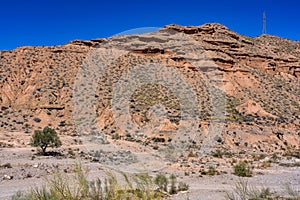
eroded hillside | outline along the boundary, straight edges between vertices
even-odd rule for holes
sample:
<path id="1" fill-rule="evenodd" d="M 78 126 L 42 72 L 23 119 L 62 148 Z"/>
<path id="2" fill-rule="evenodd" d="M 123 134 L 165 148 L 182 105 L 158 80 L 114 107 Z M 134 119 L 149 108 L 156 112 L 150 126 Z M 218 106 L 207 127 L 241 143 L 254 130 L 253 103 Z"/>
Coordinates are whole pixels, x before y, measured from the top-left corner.
<path id="1" fill-rule="evenodd" d="M 116 121 L 112 107 L 114 87 L 125 74 L 133 70 L 134 66 L 143 65 L 147 66 L 156 63 L 176 71 L 188 82 L 195 94 L 195 98 L 198 103 L 196 112 L 198 117 L 197 128 L 192 138 L 189 134 L 184 140 L 192 147 L 198 149 L 209 137 L 209 127 L 213 122 L 222 126 L 222 130 L 211 139 L 215 148 L 227 149 L 232 151 L 249 150 L 256 152 L 274 152 L 294 148 L 299 149 L 300 143 L 300 43 L 268 35 L 252 38 L 240 35 L 219 24 L 204 24 L 206 25 L 189 27 L 174 25 L 169 25 L 163 28 L 161 32 L 149 34 L 128 36 L 116 36 L 111 38 L 86 41 L 76 40 L 64 45 L 51 47 L 20 47 L 11 51 L 1 51 L 0 68 L 0 132 L 23 131 L 30 134 L 36 129 L 49 125 L 56 128 L 58 133 L 71 135 L 82 134 L 76 130 L 74 116 L 76 106 L 74 102 L 74 85 L 78 79 L 78 74 L 92 54 L 99 48 L 105 48 L 112 47 L 123 50 L 123 45 L 129 49 L 110 64 L 101 75 L 96 73 L 97 83 L 96 92 L 89 94 L 97 100 L 93 106 L 96 116 L 96 122 L 106 136 L 138 143 L 157 149 L 178 137 L 177 130 L 186 123 L 184 119 L 179 97 L 165 85 L 149 83 L 137 88 L 131 95 L 127 104 L 129 108 L 131 122 L 138 127 L 147 127 L 143 133 L 132 131 L 124 131 Z M 176 33 L 180 33 L 183 39 L 192 51 L 187 54 L 179 54 L 180 45 L 174 44 L 173 49 L 165 46 Z M 193 63 L 193 51 L 196 58 L 203 51 L 213 65 L 196 67 Z M 155 128 L 155 121 L 161 121 L 160 116 L 155 115 L 154 105 L 164 106 L 165 120 Z M 88 119 L 93 116 L 88 112 L 79 117 Z M 10 141 L 4 141 L 1 145 L 5 146 L 10 145 Z M 216 114 L 214 107 L 220 108 L 222 112 Z M 81 87 L 89 86 L 86 81 Z M 208 86 L 206 77 L 210 77 Z M 159 45 L 152 45 L 153 41 Z M 86 108 L 82 107 L 82 114 Z M 164 34 L 169 31 L 173 34 Z M 149 126 L 152 122 L 154 127 Z"/>

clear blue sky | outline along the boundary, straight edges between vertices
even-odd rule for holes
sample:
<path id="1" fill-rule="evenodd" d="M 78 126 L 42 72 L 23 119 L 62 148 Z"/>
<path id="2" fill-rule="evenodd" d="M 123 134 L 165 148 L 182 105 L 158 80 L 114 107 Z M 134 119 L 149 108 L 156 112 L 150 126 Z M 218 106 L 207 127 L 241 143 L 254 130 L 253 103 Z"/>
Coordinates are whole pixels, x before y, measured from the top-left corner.
<path id="1" fill-rule="evenodd" d="M 262 30 L 262 14 L 265 9 L 267 16 L 267 33 L 295 40 L 300 40 L 300 0 L 294 0 L 193 0 L 172 1 L 166 0 L 114 0 L 108 1 L 92 0 L 0 0 L 0 49 L 12 49 L 19 46 L 30 45 L 52 45 L 63 44 L 75 39 L 89 39 L 107 37 L 129 29 L 144 27 L 161 27 L 168 24 L 174 23 L 184 25 L 199 25 L 210 22 L 217 22 L 225 25 L 236 32 L 246 35 L 254 37 L 261 34 Z"/>

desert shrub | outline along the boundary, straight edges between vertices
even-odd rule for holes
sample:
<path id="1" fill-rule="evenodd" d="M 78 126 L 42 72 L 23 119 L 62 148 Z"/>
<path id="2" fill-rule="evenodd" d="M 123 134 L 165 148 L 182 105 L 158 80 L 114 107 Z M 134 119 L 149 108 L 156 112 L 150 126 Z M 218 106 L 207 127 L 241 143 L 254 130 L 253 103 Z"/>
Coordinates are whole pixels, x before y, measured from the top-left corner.
<path id="1" fill-rule="evenodd" d="M 232 157 L 232 153 L 229 151 L 225 149 L 217 149 L 213 151 L 212 150 L 211 155 L 214 157 L 219 158 L 223 158 L 224 156 L 227 157 Z"/>
<path id="2" fill-rule="evenodd" d="M 112 139 L 114 140 L 118 140 L 122 138 L 121 137 L 118 133 L 116 133 L 112 135 Z"/>
<path id="3" fill-rule="evenodd" d="M 223 156 L 223 154 L 220 149 L 217 149 L 211 153 L 212 156 L 218 158 L 222 158 Z"/>
<path id="4" fill-rule="evenodd" d="M 188 191 L 189 189 L 189 185 L 185 183 L 181 182 L 179 182 L 177 191 L 179 192 L 182 191 Z"/>
<path id="5" fill-rule="evenodd" d="M 275 162 L 280 158 L 275 152 L 273 155 L 272 153 L 271 159 L 274 163 Z"/>
<path id="6" fill-rule="evenodd" d="M 300 159 L 300 149 L 291 148 L 289 147 L 283 155 L 283 156 L 290 157 L 290 158 L 293 157 Z"/>
<path id="7" fill-rule="evenodd" d="M 200 175 L 207 175 L 212 176 L 220 174 L 216 169 L 215 167 L 211 166 L 209 166 L 208 170 L 203 169 L 199 170 Z"/>
<path id="8" fill-rule="evenodd" d="M 143 173 L 141 174 L 137 174 L 134 178 L 134 183 L 136 186 L 135 190 L 131 185 L 131 188 L 134 189 L 134 194 L 133 198 L 126 198 L 129 199 L 159 199 L 163 197 L 162 193 L 158 192 L 155 191 L 155 184 L 153 184 L 153 180 L 152 179 L 148 174 Z M 126 193 L 128 193 L 127 189 L 123 191 Z M 122 199 L 124 199 L 123 197 Z"/>
<path id="9" fill-rule="evenodd" d="M 46 151 L 47 147 L 52 147 L 52 148 L 56 147 L 60 147 L 62 144 L 55 130 L 48 127 L 45 127 L 42 131 L 40 130 L 35 130 L 34 134 L 31 139 L 31 146 L 38 147 L 40 147 L 42 151 L 43 155 L 46 155 Z"/>
<path id="10" fill-rule="evenodd" d="M 176 182 L 176 176 L 173 174 L 171 174 L 170 177 L 171 186 L 170 187 L 169 194 L 176 194 L 177 193 Z"/>
<path id="11" fill-rule="evenodd" d="M 213 176 L 217 174 L 217 169 L 216 171 L 215 167 L 211 166 L 209 166 L 209 168 L 207 172 L 207 175 Z"/>
<path id="12" fill-rule="evenodd" d="M 190 150 L 188 156 L 189 157 L 196 157 L 193 151 L 194 150 Z"/>
<path id="13" fill-rule="evenodd" d="M 249 185 L 247 181 L 241 179 L 236 183 L 235 187 L 232 192 L 228 193 L 225 194 L 225 198 L 228 200 L 257 200 L 270 199 L 274 199 L 272 196 L 269 188 L 265 188 L 259 189 L 255 187 Z"/>
<path id="14" fill-rule="evenodd" d="M 166 176 L 161 174 L 159 174 L 155 177 L 154 182 L 158 187 L 159 187 L 160 191 L 164 191 L 167 192 L 168 180 Z"/>
<path id="15" fill-rule="evenodd" d="M 207 175 L 207 172 L 203 169 L 202 169 L 198 172 L 202 175 Z"/>
<path id="16" fill-rule="evenodd" d="M 245 161 L 242 161 L 238 163 L 239 164 L 234 165 L 233 170 L 234 168 L 234 174 L 241 177 L 251 177 L 252 175 L 252 169 L 250 165 Z"/>
<path id="17" fill-rule="evenodd" d="M 70 148 L 69 147 L 67 154 L 68 152 L 69 157 L 71 158 L 75 158 L 75 156 L 76 156 L 74 151 Z"/>

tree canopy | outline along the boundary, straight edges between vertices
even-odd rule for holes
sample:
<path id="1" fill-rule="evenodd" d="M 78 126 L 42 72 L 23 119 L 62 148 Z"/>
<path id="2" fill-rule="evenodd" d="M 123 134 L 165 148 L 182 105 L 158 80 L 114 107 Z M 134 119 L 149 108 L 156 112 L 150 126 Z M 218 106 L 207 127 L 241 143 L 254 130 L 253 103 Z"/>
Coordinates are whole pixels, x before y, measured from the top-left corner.
<path id="1" fill-rule="evenodd" d="M 40 147 L 44 156 L 46 153 L 46 149 L 49 147 L 56 148 L 61 146 L 62 144 L 62 143 L 57 134 L 55 130 L 47 126 L 42 130 L 35 130 L 35 131 L 31 139 L 31 146 L 38 147 Z"/>

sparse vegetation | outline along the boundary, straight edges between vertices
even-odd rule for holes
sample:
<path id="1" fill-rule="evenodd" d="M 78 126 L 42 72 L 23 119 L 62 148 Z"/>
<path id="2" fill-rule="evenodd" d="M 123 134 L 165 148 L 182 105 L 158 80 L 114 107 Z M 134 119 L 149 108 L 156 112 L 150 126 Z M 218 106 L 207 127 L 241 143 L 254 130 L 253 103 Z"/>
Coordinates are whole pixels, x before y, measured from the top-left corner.
<path id="1" fill-rule="evenodd" d="M 202 169 L 198 172 L 202 175 L 207 175 L 212 176 L 220 174 L 214 166 L 209 166 L 208 170 Z"/>
<path id="2" fill-rule="evenodd" d="M 189 157 L 196 157 L 193 151 L 194 150 L 190 150 L 188 156 Z"/>
<path id="3" fill-rule="evenodd" d="M 160 191 L 162 191 L 167 192 L 168 188 L 167 189 L 168 184 L 168 180 L 166 176 L 161 174 L 159 174 L 155 177 L 154 181 L 157 186 L 158 186 Z"/>
<path id="4" fill-rule="evenodd" d="M 207 172 L 207 175 L 213 176 L 217 174 L 218 173 L 215 167 L 211 166 L 209 166 L 209 168 Z"/>
<path id="5" fill-rule="evenodd" d="M 223 154 L 220 149 L 217 149 L 211 153 L 212 156 L 218 158 L 222 158 L 223 156 Z"/>
<path id="6" fill-rule="evenodd" d="M 87 181 L 87 174 L 82 168 L 81 164 L 76 164 L 74 168 L 74 176 L 70 177 L 65 174 L 61 173 L 56 173 L 51 179 L 47 179 L 47 186 L 45 185 L 41 188 L 36 188 L 26 193 L 19 192 L 12 198 L 15 200 L 62 200 L 66 199 L 71 200 L 77 200 L 81 199 L 92 200 L 112 200 L 135 199 L 162 199 L 163 194 L 155 191 L 150 177 L 146 174 L 140 174 L 133 177 L 133 183 L 126 174 L 123 174 L 126 184 L 124 185 L 119 184 L 115 175 L 111 173 L 107 173 L 107 178 L 104 179 L 104 181 L 97 179 L 94 181 Z"/>
<path id="7" fill-rule="evenodd" d="M 189 189 L 189 185 L 185 183 L 181 182 L 179 182 L 177 191 L 179 192 L 182 191 L 188 191 Z"/>
<path id="8" fill-rule="evenodd" d="M 273 199 L 271 195 L 270 190 L 269 188 L 265 188 L 259 189 L 255 187 L 250 186 L 247 181 L 246 181 L 242 179 L 236 183 L 235 187 L 231 193 L 226 193 L 225 198 L 228 200 L 258 200 L 269 199 Z"/>
<path id="9" fill-rule="evenodd" d="M 137 174 L 131 177 L 124 173 L 121 173 L 126 184 L 120 184 L 114 174 L 110 172 L 107 172 L 107 176 L 104 181 L 99 178 L 93 181 L 89 181 L 87 178 L 87 171 L 83 170 L 81 164 L 75 164 L 74 169 L 74 176 L 68 176 L 67 174 L 58 172 L 53 175 L 52 178 L 46 179 L 46 185 L 44 185 L 40 188 L 36 188 L 26 192 L 17 192 L 11 199 L 16 200 L 62 200 L 66 199 L 71 200 L 77 200 L 81 199 L 90 200 L 118 200 L 131 199 L 135 200 L 142 199 L 148 200 L 157 199 L 162 199 L 168 195 L 168 180 L 165 175 L 159 174 L 153 179 L 147 174 Z M 176 176 L 172 174 L 170 177 L 171 182 L 169 194 L 175 194 L 179 191 L 185 191 L 189 189 L 189 185 L 181 181 L 176 188 Z M 155 190 L 158 186 L 159 190 Z"/>
<path id="10" fill-rule="evenodd" d="M 288 195 L 288 197 L 283 197 L 274 195 L 270 188 L 264 188 L 266 187 L 259 188 L 249 185 L 247 181 L 243 179 L 240 179 L 236 184 L 232 192 L 226 192 L 225 197 L 228 200 L 298 200 L 300 199 L 300 195 L 289 185 L 286 186 L 286 191 Z"/>
<path id="11" fill-rule="evenodd" d="M 232 157 L 232 153 L 225 149 L 221 150 L 219 149 L 217 149 L 211 153 L 212 156 L 218 158 L 223 158 L 224 156 L 226 157 L 230 157 L 228 158 Z"/>
<path id="12" fill-rule="evenodd" d="M 155 171 L 166 165 L 162 173 L 152 177 L 146 174 L 140 174 L 127 179 L 125 185 L 120 185 L 110 173 L 106 179 L 93 182 L 78 178 L 82 183 L 73 183 L 73 178 L 58 187 L 69 187 L 75 192 L 77 186 L 83 189 L 71 197 L 87 199 L 104 199 L 106 194 L 114 191 L 123 198 L 149 198 L 153 193 L 159 198 L 188 188 L 179 177 L 166 175 L 169 169 L 179 171 L 183 179 L 194 180 L 197 171 L 199 176 L 207 175 L 204 180 L 222 180 L 217 184 L 227 184 L 227 178 L 248 177 L 252 176 L 252 166 L 264 169 L 270 167 L 299 167 L 300 163 L 294 158 L 300 158 L 298 125 L 300 120 L 299 97 L 299 55 L 300 43 L 269 36 L 253 38 L 244 37 L 219 26 L 208 24 L 201 28 L 168 27 L 193 36 L 193 32 L 205 49 L 211 49 L 211 58 L 218 66 L 208 66 L 202 69 L 215 76 L 209 79 L 187 59 L 161 49 L 142 49 L 147 47 L 147 36 L 134 37 L 140 48 L 116 59 L 99 78 L 97 73 L 85 74 L 81 77 L 82 65 L 88 58 L 89 52 L 103 40 L 79 41 L 53 47 L 24 47 L 9 51 L 1 51 L 0 61 L 1 71 L 0 80 L 2 84 L 0 88 L 3 94 L 0 98 L 0 128 L 3 133 L 0 140 L 1 163 L 11 162 L 15 158 L 10 169 L 3 168 L 0 175 L 1 184 L 8 186 L 32 176 L 27 182 L 34 182 L 46 173 L 51 173 L 55 170 L 70 172 L 70 160 L 77 157 L 92 165 L 92 170 L 128 167 L 131 171 L 136 166 Z M 115 91 L 118 82 L 137 66 L 146 66 L 154 63 L 161 63 L 174 70 L 184 78 L 193 91 L 185 90 L 185 84 L 172 84 L 172 80 L 163 85 L 161 81 L 149 82 L 147 71 L 142 70 L 138 80 L 142 85 L 124 83 L 125 91 L 131 86 L 137 86 L 125 102 L 129 112 L 128 122 L 139 128 L 135 131 L 125 130 L 119 125 L 111 102 L 124 95 Z M 56 126 L 55 130 L 64 142 L 64 149 L 60 149 L 65 155 L 58 158 L 38 156 L 52 153 L 50 147 L 58 147 L 62 145 L 56 133 L 48 135 L 42 130 L 46 124 L 50 127 Z M 257 170 L 258 180 L 262 180 L 268 175 L 265 184 L 272 185 L 278 178 L 289 179 L 292 175 L 270 174 L 264 170 Z M 52 199 L 51 182 L 44 188 L 34 190 L 28 194 L 18 193 L 22 195 L 45 194 L 44 198 Z M 198 126 L 198 130 L 194 133 L 187 131 L 183 134 L 172 134 L 190 125 Z M 153 34 L 154 41 L 170 41 L 165 34 Z M 104 143 L 103 133 L 112 144 L 106 148 L 96 148 L 100 143 Z M 222 126 L 222 133 L 214 138 L 210 131 L 217 133 L 218 129 L 210 129 L 214 124 Z M 207 177 L 228 171 L 229 165 L 234 174 L 212 178 Z M 35 130 L 31 143 L 33 153 L 28 153 L 27 145 L 28 137 Z M 211 155 L 201 154 L 204 146 L 216 148 Z M 193 94 L 196 105 L 190 104 L 185 94 Z M 92 123 L 86 130 L 78 129 L 90 119 Z M 91 107 L 79 106 L 91 100 L 96 103 Z M 234 90 L 225 91 L 220 86 L 225 84 Z M 190 115 L 198 118 L 197 122 L 190 124 Z M 92 87 L 96 89 L 91 94 L 79 92 L 88 91 Z M 300 173 L 293 168 L 288 168 L 296 176 Z M 97 81 L 95 86 L 84 78 Z M 96 123 L 100 123 L 101 131 L 96 128 Z M 4 175 L 13 179 L 2 180 Z M 125 44 L 132 44 L 129 37 Z M 86 140 L 88 135 L 92 135 L 91 140 Z M 113 39 L 106 42 L 120 42 Z M 177 152 L 179 146 L 185 147 Z M 208 182 L 194 183 L 202 185 Z M 213 39 L 210 32 L 215 32 Z M 77 82 L 83 87 L 76 87 Z M 75 196 L 81 192 L 83 196 Z M 40 151 L 37 155 L 36 146 Z M 267 193 L 259 190 L 257 193 Z M 211 144 L 206 140 L 213 140 Z M 4 149 L 13 147 L 18 149 Z M 238 162 L 244 159 L 249 161 Z M 92 108 L 93 112 L 86 108 Z M 194 57 L 191 52 L 190 58 Z"/>
<path id="13" fill-rule="evenodd" d="M 246 161 L 242 161 L 238 163 L 239 164 L 234 165 L 233 170 L 234 168 L 234 174 L 241 177 L 251 177 L 252 175 L 252 168 Z"/>
<path id="14" fill-rule="evenodd" d="M 290 148 L 286 149 L 288 150 L 283 154 L 283 156 L 291 158 L 292 157 L 294 157 L 300 159 L 300 149 Z"/>
<path id="15" fill-rule="evenodd" d="M 171 194 L 176 194 L 177 193 L 176 182 L 176 176 L 173 174 L 171 174 L 170 177 L 171 186 L 169 192 Z"/>
<path id="16" fill-rule="evenodd" d="M 280 159 L 278 155 L 275 153 L 273 155 L 272 153 L 271 160 L 271 161 L 276 162 Z"/>
<path id="17" fill-rule="evenodd" d="M 73 149 L 69 148 L 68 150 L 68 154 L 70 158 L 75 158 L 75 151 L 74 153 Z"/>
<path id="18" fill-rule="evenodd" d="M 121 136 L 117 133 L 116 133 L 112 135 L 112 139 L 117 140 L 121 139 Z"/>

